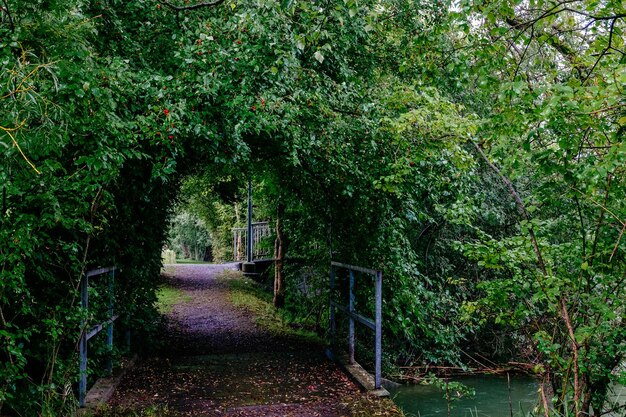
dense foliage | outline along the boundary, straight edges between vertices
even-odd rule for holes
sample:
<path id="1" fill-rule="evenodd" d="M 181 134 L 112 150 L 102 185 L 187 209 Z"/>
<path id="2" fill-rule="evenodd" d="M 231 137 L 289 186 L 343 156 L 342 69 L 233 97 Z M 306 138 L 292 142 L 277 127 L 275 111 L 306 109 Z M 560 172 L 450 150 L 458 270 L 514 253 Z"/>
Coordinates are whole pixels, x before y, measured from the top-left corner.
<path id="1" fill-rule="evenodd" d="M 156 129 L 166 123 L 161 109 L 146 111 L 157 99 L 155 92 L 162 87 L 156 75 L 136 70 L 125 56 L 100 54 L 97 18 L 83 2 L 3 2 L 0 57 L 2 64 L 1 120 L 3 152 L 0 170 L 3 197 L 0 229 L 2 276 L 0 283 L 0 308 L 2 324 L 0 404 L 22 415 L 68 413 L 75 405 L 72 385 L 77 376 L 75 347 L 86 312 L 80 310 L 77 292 L 81 274 L 89 268 L 117 264 L 124 272 L 118 276 L 116 310 L 125 317 L 124 326 L 147 329 L 154 324 L 154 279 L 160 268 L 159 254 L 164 237 L 169 196 L 175 189 L 175 182 L 164 182 L 174 148 L 160 147 L 141 132 Z M 94 281 L 92 291 L 96 295 L 106 283 Z M 92 304 L 92 313 L 98 310 L 97 297 Z M 151 94 L 148 86 L 158 83 Z"/>
<path id="2" fill-rule="evenodd" d="M 176 258 L 196 261 L 211 260 L 206 258 L 211 258 L 211 237 L 207 228 L 203 221 L 195 215 L 185 211 L 181 211 L 174 216 L 171 222 L 169 230 L 169 239 L 167 246 L 174 251 Z"/>
<path id="3" fill-rule="evenodd" d="M 327 303 L 326 274 L 330 259 L 385 270 L 386 349 L 390 362 L 459 364 L 477 354 L 529 362 L 542 380 L 541 401 L 544 414 L 600 414 L 611 408 L 606 395 L 611 383 L 625 377 L 618 371 L 626 350 L 624 234 L 626 219 L 624 200 L 624 92 L 626 76 L 622 34 L 626 12 L 621 1 L 358 1 L 261 0 L 245 2 L 219 0 L 206 3 L 106 0 L 2 1 L 0 11 L 0 129 L 2 208 L 0 215 L 0 411 L 25 415 L 60 415 L 73 408 L 77 367 L 76 344 L 87 312 L 78 308 L 77 286 L 84 270 L 114 264 L 121 268 L 115 292 L 124 327 L 149 331 L 156 316 L 153 305 L 168 220 L 175 204 L 192 212 L 211 230 L 215 258 L 229 259 L 231 228 L 242 224 L 246 180 L 252 177 L 258 216 L 278 223 L 280 247 L 285 254 L 285 311 L 323 327 Z M 94 295 L 104 291 L 103 284 L 93 283 Z"/>

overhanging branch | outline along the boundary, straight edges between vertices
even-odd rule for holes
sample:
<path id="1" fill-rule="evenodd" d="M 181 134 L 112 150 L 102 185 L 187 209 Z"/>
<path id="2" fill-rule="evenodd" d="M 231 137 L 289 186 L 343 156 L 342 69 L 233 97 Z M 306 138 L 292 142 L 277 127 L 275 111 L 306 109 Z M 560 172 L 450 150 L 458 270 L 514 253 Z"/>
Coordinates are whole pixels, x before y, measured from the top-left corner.
<path id="1" fill-rule="evenodd" d="M 9 8 L 6 0 L 3 0 L 2 2 L 4 6 L 4 11 L 6 11 L 11 29 L 12 32 L 16 31 L 15 30 L 15 25 Z M 2 7 L 0 7 L 0 10 L 2 10 Z"/>
<path id="2" fill-rule="evenodd" d="M 556 25 L 552 25 L 554 33 L 537 27 L 539 35 L 546 35 L 546 43 L 559 53 L 576 68 L 579 70 L 583 82 L 588 80 L 599 62 L 611 49 L 624 55 L 622 51 L 612 46 L 613 33 L 616 21 L 626 18 L 626 13 L 620 13 L 609 15 L 596 15 L 574 8 L 565 6 L 578 0 L 565 0 L 558 3 L 539 15 L 531 19 L 523 20 L 515 16 L 504 18 L 505 22 L 513 29 L 519 31 L 518 37 L 530 28 L 534 30 L 537 22 L 546 18 L 566 12 L 582 16 L 589 21 L 586 27 L 597 22 L 610 21 L 609 36 L 608 46 L 604 48 L 594 65 L 590 67 L 586 67 L 581 64 L 576 50 L 565 42 L 558 38 L 559 29 Z"/>
<path id="3" fill-rule="evenodd" d="M 206 7 L 213 7 L 221 4 L 225 2 L 225 0 L 217 0 L 210 2 L 203 2 L 192 5 L 184 6 L 177 6 L 170 3 L 166 1 L 162 3 L 168 7 L 176 11 L 194 10 Z"/>
<path id="4" fill-rule="evenodd" d="M 515 201 L 519 212 L 526 222 L 531 220 L 525 205 L 519 193 L 518 193 L 510 179 L 502 173 L 500 169 L 489 159 L 479 144 L 474 141 L 470 141 L 484 161 L 500 178 Z M 529 233 L 534 251 L 537 259 L 537 264 L 544 277 L 548 277 L 548 273 L 546 265 L 542 255 L 538 241 L 531 224 L 529 223 Z"/>

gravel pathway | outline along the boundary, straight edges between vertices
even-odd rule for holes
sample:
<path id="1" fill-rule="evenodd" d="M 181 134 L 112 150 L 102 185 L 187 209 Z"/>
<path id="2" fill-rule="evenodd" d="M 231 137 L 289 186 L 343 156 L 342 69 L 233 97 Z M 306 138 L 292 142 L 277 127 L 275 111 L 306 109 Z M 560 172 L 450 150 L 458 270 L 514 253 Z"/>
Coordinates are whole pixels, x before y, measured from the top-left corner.
<path id="1" fill-rule="evenodd" d="M 348 403 L 361 395 L 355 385 L 332 363 L 326 359 L 320 346 L 312 346 L 271 335 L 255 324 L 250 314 L 233 306 L 228 299 L 226 285 L 215 277 L 225 269 L 232 269 L 234 265 L 209 265 L 202 264 L 168 267 L 167 284 L 183 290 L 187 300 L 176 305 L 167 315 L 168 329 L 163 335 L 165 350 L 157 357 L 146 359 L 125 376 L 110 403 L 114 408 L 138 410 L 153 408 L 165 409 L 170 416 L 349 416 L 354 408 Z"/>

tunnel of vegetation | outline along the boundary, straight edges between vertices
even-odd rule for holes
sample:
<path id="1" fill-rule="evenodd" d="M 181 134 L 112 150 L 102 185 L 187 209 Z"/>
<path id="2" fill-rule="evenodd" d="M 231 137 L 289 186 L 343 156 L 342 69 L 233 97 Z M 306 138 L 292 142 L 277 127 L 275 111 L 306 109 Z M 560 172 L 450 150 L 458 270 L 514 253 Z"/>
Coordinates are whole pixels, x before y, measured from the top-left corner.
<path id="1" fill-rule="evenodd" d="M 113 264 L 121 268 L 116 290 L 123 326 L 145 333 L 135 340 L 149 340 L 158 322 L 154 302 L 169 220 L 177 200 L 195 213 L 214 231 L 215 247 L 226 248 L 240 208 L 242 186 L 253 177 L 260 213 L 280 228 L 287 260 L 276 301 L 293 319 L 324 326 L 326 275 L 330 259 L 385 270 L 385 348 L 387 364 L 469 364 L 476 353 L 501 363 L 511 359 L 529 364 L 542 383 L 540 398 L 546 415 L 601 413 L 611 408 L 605 393 L 612 382 L 624 382 L 622 363 L 626 349 L 625 187 L 626 63 L 623 34 L 626 12 L 620 1 L 342 0 L 219 0 L 199 4 L 150 0 L 1 0 L 0 5 L 0 266 L 0 413 L 22 415 L 64 415 L 76 407 L 77 342 L 85 312 L 79 308 L 78 283 L 85 269 Z M 227 249 L 215 256 L 228 260 Z"/>

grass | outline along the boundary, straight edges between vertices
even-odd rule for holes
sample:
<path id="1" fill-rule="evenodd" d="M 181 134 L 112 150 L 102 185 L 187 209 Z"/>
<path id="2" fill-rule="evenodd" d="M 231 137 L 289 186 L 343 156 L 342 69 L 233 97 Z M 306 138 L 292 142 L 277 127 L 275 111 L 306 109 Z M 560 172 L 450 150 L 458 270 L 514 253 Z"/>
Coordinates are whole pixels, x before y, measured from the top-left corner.
<path id="1" fill-rule="evenodd" d="M 250 279 L 243 277 L 242 272 L 226 270 L 218 278 L 229 285 L 229 299 L 236 306 L 250 312 L 255 318 L 255 323 L 275 335 L 293 337 L 304 340 L 312 344 L 322 344 L 323 340 L 313 332 L 292 327 L 279 310 L 275 309 L 272 302 L 272 294 L 263 289 L 261 285 Z"/>
<path id="2" fill-rule="evenodd" d="M 203 261 L 199 261 L 188 259 L 183 259 L 177 258 L 175 263 L 178 264 L 212 264 L 212 262 Z"/>
<path id="3" fill-rule="evenodd" d="M 193 298 L 190 296 L 185 294 L 182 290 L 175 288 L 167 286 L 162 286 L 157 292 L 157 307 L 158 311 L 162 314 L 166 314 L 172 311 L 174 305 L 190 301 Z"/>
<path id="4" fill-rule="evenodd" d="M 361 396 L 344 399 L 350 406 L 351 417 L 370 417 L 374 416 L 387 417 L 407 417 L 401 409 L 389 398 L 380 398 L 367 395 L 359 395 Z"/>
<path id="5" fill-rule="evenodd" d="M 169 275 L 173 275 L 175 271 L 175 265 L 163 265 L 161 269 L 161 273 L 164 274 Z"/>

